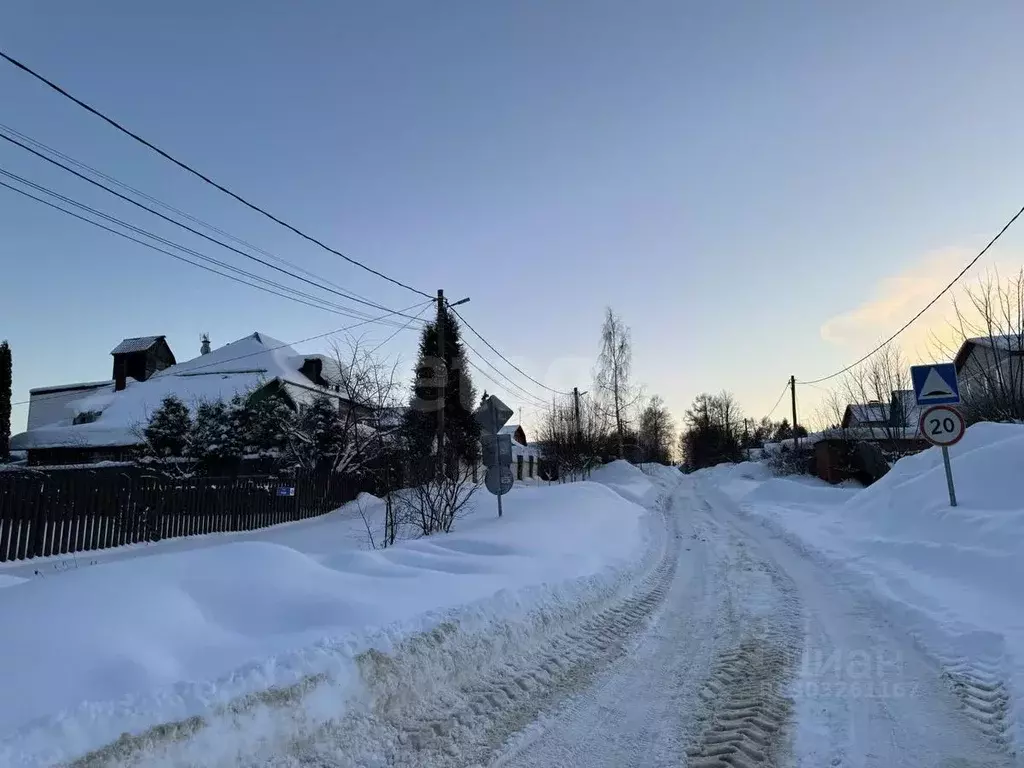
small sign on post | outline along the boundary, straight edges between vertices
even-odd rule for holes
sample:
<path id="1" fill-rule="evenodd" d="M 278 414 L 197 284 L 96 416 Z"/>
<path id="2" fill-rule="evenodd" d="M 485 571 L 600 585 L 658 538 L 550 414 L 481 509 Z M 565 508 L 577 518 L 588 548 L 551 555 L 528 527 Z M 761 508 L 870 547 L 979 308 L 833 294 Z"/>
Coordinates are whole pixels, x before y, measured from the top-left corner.
<path id="1" fill-rule="evenodd" d="M 939 363 L 911 367 L 911 376 L 917 404 L 926 408 L 919 421 L 920 435 L 933 445 L 941 447 L 951 507 L 957 506 L 948 448 L 960 440 L 965 430 L 965 423 L 959 411 L 951 406 L 961 401 L 955 363 Z"/>

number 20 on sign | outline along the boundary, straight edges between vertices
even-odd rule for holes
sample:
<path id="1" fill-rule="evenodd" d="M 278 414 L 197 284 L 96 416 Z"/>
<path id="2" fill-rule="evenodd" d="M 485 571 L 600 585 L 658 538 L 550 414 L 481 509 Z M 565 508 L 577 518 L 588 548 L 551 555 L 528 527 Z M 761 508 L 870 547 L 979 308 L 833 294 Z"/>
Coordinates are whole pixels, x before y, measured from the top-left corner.
<path id="1" fill-rule="evenodd" d="M 922 415 L 920 421 L 920 433 L 928 442 L 941 447 L 951 506 L 957 506 L 948 449 L 952 445 L 956 443 L 963 437 L 965 430 L 965 423 L 963 417 L 957 409 L 947 405 L 938 405 L 926 410 Z"/>

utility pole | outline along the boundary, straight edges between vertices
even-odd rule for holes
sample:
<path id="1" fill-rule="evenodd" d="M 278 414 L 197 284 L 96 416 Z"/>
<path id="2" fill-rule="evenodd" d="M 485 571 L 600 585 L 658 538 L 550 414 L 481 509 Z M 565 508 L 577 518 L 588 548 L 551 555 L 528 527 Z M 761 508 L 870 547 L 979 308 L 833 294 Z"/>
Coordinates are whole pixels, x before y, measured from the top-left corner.
<path id="1" fill-rule="evenodd" d="M 794 450 L 799 449 L 799 437 L 797 433 L 797 411 L 795 385 L 795 375 L 791 375 L 790 380 L 792 411 L 792 418 L 794 442 Z"/>
<path id="2" fill-rule="evenodd" d="M 574 404 L 575 427 L 574 436 L 574 441 L 577 448 L 578 449 L 581 437 L 581 430 L 580 403 L 580 394 L 577 386 L 573 388 Z"/>
<path id="3" fill-rule="evenodd" d="M 437 289 L 437 322 L 438 344 L 438 358 L 440 369 L 440 376 L 435 370 L 435 377 L 439 383 L 439 405 L 437 415 L 437 478 L 439 482 L 443 479 L 445 470 L 444 447 L 446 392 L 448 381 L 448 372 L 446 359 L 445 320 L 444 296 L 443 289 Z"/>

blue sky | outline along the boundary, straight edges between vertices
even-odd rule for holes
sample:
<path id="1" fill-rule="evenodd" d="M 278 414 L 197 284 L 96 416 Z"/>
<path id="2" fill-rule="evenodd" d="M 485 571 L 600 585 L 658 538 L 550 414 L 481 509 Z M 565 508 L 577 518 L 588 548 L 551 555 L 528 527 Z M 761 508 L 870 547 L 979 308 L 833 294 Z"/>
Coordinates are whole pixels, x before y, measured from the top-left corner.
<path id="1" fill-rule="evenodd" d="M 731 389 L 751 416 L 767 412 L 789 374 L 811 379 L 849 363 L 916 310 L 920 293 L 947 280 L 1024 201 L 1022 4 L 1015 2 L 667 2 L 205 3 L 189 1 L 159 6 L 119 1 L 100 4 L 12 2 L 2 10 L 0 45 L 148 138 L 338 249 L 426 291 L 473 298 L 463 311 L 472 324 L 526 371 L 552 386 L 588 388 L 603 308 L 610 303 L 633 329 L 636 377 L 680 413 L 698 391 Z M 0 337 L 9 337 L 15 356 L 15 401 L 33 387 L 109 376 L 109 350 L 124 336 L 165 333 L 180 360 L 197 352 L 202 331 L 220 345 L 258 329 L 287 341 L 344 326 L 346 319 L 253 291 L 87 227 L 0 188 Z M 1 122 L 384 305 L 405 308 L 417 298 L 316 248 L 183 173 L 6 64 L 0 67 Z M 4 144 L 0 166 L 240 266 L 241 258 L 136 211 Z M 1023 234 L 1011 232 L 991 261 L 1019 267 Z M 411 362 L 416 334 L 405 331 L 382 350 Z M 488 357 L 538 396 L 542 391 Z M 15 408 L 15 431 L 24 424 L 26 408 Z M 392 328 L 366 332 L 381 341 Z"/>

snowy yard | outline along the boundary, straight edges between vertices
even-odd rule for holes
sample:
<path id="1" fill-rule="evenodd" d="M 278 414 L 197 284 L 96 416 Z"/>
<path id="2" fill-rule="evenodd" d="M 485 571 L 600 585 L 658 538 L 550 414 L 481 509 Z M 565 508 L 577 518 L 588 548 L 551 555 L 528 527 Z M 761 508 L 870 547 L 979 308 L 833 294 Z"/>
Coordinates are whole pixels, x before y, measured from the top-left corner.
<path id="1" fill-rule="evenodd" d="M 158 725 L 198 716 L 210 723 L 245 696 L 312 682 L 322 707 L 305 707 L 305 728 L 383 693 L 367 690 L 361 662 L 372 649 L 386 653 L 433 631 L 453 632 L 466 640 L 468 659 L 475 637 L 495 631 L 512 632 L 517 623 L 542 621 L 546 613 L 568 610 L 612 589 L 640 563 L 653 544 L 646 510 L 631 499 L 652 502 L 656 493 L 650 480 L 633 468 L 614 465 L 594 473 L 594 482 L 516 488 L 505 498 L 505 517 L 496 519 L 494 498 L 482 491 L 451 534 L 401 542 L 390 549 L 369 551 L 365 526 L 357 506 L 376 524 L 382 514 L 382 502 L 366 496 L 327 517 L 244 534 L 220 534 L 98 553 L 85 560 L 24 564 L 0 570 L 0 610 L 6 618 L 0 652 L 9 661 L 0 711 L 0 765 L 47 765 L 105 747 L 124 733 L 141 734 Z M 679 474 L 668 469 L 655 482 L 662 485 Z M 233 750 L 233 741 L 216 739 L 217 749 Z"/>

